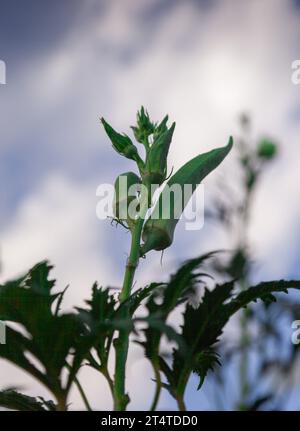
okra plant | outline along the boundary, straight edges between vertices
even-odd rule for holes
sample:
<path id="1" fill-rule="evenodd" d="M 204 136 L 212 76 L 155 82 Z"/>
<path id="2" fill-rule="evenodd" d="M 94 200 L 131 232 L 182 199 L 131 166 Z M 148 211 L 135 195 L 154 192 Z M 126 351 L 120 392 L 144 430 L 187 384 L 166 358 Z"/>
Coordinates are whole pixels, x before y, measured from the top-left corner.
<path id="1" fill-rule="evenodd" d="M 153 123 L 145 109 L 141 108 L 137 115 L 136 125 L 132 128 L 136 144 L 128 135 L 118 133 L 105 119 L 101 121 L 114 149 L 122 156 L 130 160 L 135 166 L 134 170 L 119 175 L 115 182 L 113 208 L 115 221 L 130 232 L 131 240 L 129 255 L 125 266 L 123 284 L 117 296 L 114 291 L 94 284 L 91 296 L 84 307 L 75 307 L 73 311 L 68 313 L 61 310 L 65 290 L 55 291 L 55 281 L 48 278 L 52 266 L 45 261 L 38 264 L 23 276 L 0 286 L 0 319 L 7 324 L 7 343 L 0 346 L 0 356 L 24 370 L 46 387 L 52 395 L 51 400 L 26 395 L 13 388 L 4 388 L 0 393 L 0 405 L 9 409 L 24 410 L 67 410 L 71 404 L 70 389 L 75 384 L 87 410 L 101 409 L 101 399 L 98 406 L 90 402 L 78 375 L 81 366 L 90 366 L 106 380 L 111 393 L 114 411 L 125 410 L 130 401 L 126 383 L 126 369 L 129 343 L 137 343 L 144 349 L 145 357 L 152 364 L 155 392 L 149 395 L 149 409 L 156 411 L 162 390 L 167 390 L 176 401 L 179 410 L 186 410 L 185 393 L 191 374 L 199 375 L 199 390 L 209 372 L 222 362 L 215 347 L 229 318 L 253 301 L 261 300 L 268 303 L 274 300 L 273 292 L 287 292 L 288 288 L 300 289 L 300 281 L 294 280 L 266 281 L 239 292 L 237 280 L 228 278 L 222 282 L 208 281 L 209 277 L 205 269 L 206 263 L 215 256 L 217 252 L 211 252 L 185 262 L 170 278 L 168 282 L 153 282 L 143 287 L 134 288 L 136 270 L 139 264 L 147 265 L 147 253 L 164 250 L 172 245 L 176 226 L 191 196 L 203 179 L 221 163 L 231 151 L 233 144 L 232 137 L 226 146 L 198 155 L 184 165 L 174 174 L 168 172 L 167 158 L 176 124 L 168 125 L 168 115 L 160 123 Z M 179 307 L 182 311 L 182 324 L 178 327 L 172 323 L 171 313 Z M 163 335 L 170 341 L 170 351 L 166 353 L 160 346 Z M 168 193 L 175 185 L 182 188 L 189 185 L 188 193 Z M 148 313 L 142 318 L 138 311 L 142 306 Z M 144 147 L 144 158 L 139 154 L 138 145 Z M 111 370 L 110 358 L 114 358 L 114 371 Z M 168 205 L 167 218 L 163 206 Z"/>

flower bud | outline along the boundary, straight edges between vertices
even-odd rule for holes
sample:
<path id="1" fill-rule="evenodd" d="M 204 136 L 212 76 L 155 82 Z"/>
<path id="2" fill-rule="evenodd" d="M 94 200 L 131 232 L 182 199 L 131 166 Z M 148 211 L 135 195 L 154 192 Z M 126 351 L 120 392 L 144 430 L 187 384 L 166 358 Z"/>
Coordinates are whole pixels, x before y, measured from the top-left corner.
<path id="1" fill-rule="evenodd" d="M 165 124 L 167 120 L 167 116 L 156 130 L 154 134 L 154 141 L 151 147 L 147 158 L 144 177 L 151 184 L 156 184 L 161 185 L 166 178 L 167 170 L 167 158 L 175 126 L 174 122 L 169 130 Z M 161 128 L 159 131 L 159 127 Z"/>
<path id="2" fill-rule="evenodd" d="M 163 250 L 171 245 L 173 240 L 173 233 L 168 229 L 169 225 L 164 222 L 164 220 L 149 220 L 145 225 L 142 235 L 142 238 L 144 242 L 141 252 L 142 255 L 146 254 L 148 251 L 153 250 L 159 251 Z"/>
<path id="3" fill-rule="evenodd" d="M 265 139 L 259 143 L 257 150 L 257 154 L 261 159 L 270 160 L 276 155 L 277 151 L 277 147 L 272 141 Z"/>
<path id="4" fill-rule="evenodd" d="M 167 125 L 168 119 L 168 115 L 166 115 L 159 125 L 155 126 L 155 129 L 153 133 L 153 141 L 155 142 L 159 137 L 161 135 L 167 131 L 168 130 Z"/>
<path id="5" fill-rule="evenodd" d="M 107 134 L 110 139 L 115 150 L 119 153 L 127 158 L 131 159 L 136 161 L 139 157 L 138 154 L 137 149 L 132 142 L 130 138 L 126 135 L 122 135 L 117 132 L 102 118 L 101 121 Z"/>
<path id="6" fill-rule="evenodd" d="M 135 138 L 138 142 L 143 144 L 148 141 L 149 136 L 154 133 L 155 128 L 155 124 L 151 122 L 148 112 L 145 110 L 143 106 L 142 106 L 140 111 L 137 114 L 137 126 L 133 126 L 131 127 L 134 133 Z"/>

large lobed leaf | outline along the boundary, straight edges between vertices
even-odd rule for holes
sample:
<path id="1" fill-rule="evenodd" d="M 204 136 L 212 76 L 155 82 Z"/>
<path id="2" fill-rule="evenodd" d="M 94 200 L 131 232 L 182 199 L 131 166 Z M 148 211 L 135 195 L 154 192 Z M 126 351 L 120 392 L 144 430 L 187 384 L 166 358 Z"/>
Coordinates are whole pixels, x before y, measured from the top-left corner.
<path id="1" fill-rule="evenodd" d="M 159 289 L 155 291 L 148 299 L 146 306 L 148 311 L 148 315 L 151 319 L 148 327 L 145 331 L 145 341 L 141 344 L 144 346 L 146 356 L 153 362 L 159 361 L 159 347 L 161 338 L 163 334 L 162 327 L 166 328 L 166 322 L 171 312 L 180 304 L 192 295 L 195 291 L 198 284 L 206 274 L 197 271 L 204 263 L 208 259 L 213 256 L 216 252 L 210 252 L 194 259 L 189 260 L 182 265 L 176 273 L 172 275 L 169 283 L 158 283 Z M 157 325 L 159 320 L 161 321 L 161 326 Z"/>
<path id="2" fill-rule="evenodd" d="M 184 320 L 181 333 L 186 347 L 184 352 L 180 351 L 180 346 L 175 349 L 173 355 L 173 362 L 168 373 L 172 375 L 172 384 L 176 387 L 175 391 L 182 392 L 192 371 L 198 374 L 200 378 L 199 388 L 203 383 L 204 379 L 209 369 L 212 369 L 215 364 L 219 362 L 217 354 L 213 349 L 226 324 L 231 317 L 242 308 L 247 306 L 250 302 L 260 300 L 269 302 L 276 299 L 272 293 L 279 292 L 287 293 L 289 288 L 300 289 L 300 281 L 294 280 L 288 281 L 280 280 L 276 281 L 263 282 L 244 291 L 233 297 L 234 281 L 229 282 L 221 285 L 217 285 L 212 291 L 206 289 L 201 302 L 197 308 L 187 305 L 184 315 Z"/>
<path id="3" fill-rule="evenodd" d="M 49 278 L 49 274 L 52 267 L 46 262 L 41 262 L 34 267 L 24 276 L 16 280 L 0 286 L 0 320 L 7 322 L 7 343 L 0 346 L 0 357 L 4 358 L 28 372 L 42 383 L 57 397 L 65 397 L 81 364 L 89 349 L 89 340 L 85 335 L 85 329 L 84 324 L 77 314 L 71 313 L 59 314 L 54 301 L 61 302 L 62 293 L 53 293 L 54 281 Z M 68 365 L 68 372 L 66 382 L 62 383 L 62 374 Z M 9 322 L 15 322 L 17 326 L 12 327 Z M 34 361 L 28 357 L 28 353 L 35 359 Z M 36 359 L 42 366 L 41 368 L 36 364 Z"/>

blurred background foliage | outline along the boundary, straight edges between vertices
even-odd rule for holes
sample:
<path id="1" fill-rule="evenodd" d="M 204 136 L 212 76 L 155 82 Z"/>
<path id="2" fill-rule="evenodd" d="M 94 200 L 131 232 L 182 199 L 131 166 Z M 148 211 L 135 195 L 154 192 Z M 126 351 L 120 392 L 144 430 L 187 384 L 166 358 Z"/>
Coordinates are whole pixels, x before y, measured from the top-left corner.
<path id="1" fill-rule="evenodd" d="M 300 348 L 291 342 L 291 323 L 299 319 L 300 301 L 291 291 L 289 296 L 280 295 L 280 300 L 251 305 L 240 312 L 236 323 L 238 328 L 237 333 L 222 339 L 218 349 L 222 358 L 222 367 L 217 367 L 214 374 L 211 374 L 211 387 L 207 389 L 208 394 L 213 394 L 211 401 L 217 409 L 234 410 L 284 410 L 295 386 L 297 387 L 297 376 L 300 370 Z M 218 224 L 226 233 L 235 245 L 232 250 L 225 251 L 215 258 L 211 268 L 217 276 L 237 279 L 241 291 L 250 286 L 256 269 L 259 264 L 248 242 L 248 226 L 251 220 L 252 203 L 264 179 L 264 175 L 276 157 L 280 157 L 281 145 L 268 137 L 255 140 L 251 137 L 251 119 L 247 114 L 242 114 L 239 121 L 240 127 L 240 135 L 236 141 L 237 158 L 236 165 L 223 179 L 215 191 L 212 207 L 206 210 L 206 216 Z M 238 191 L 231 188 L 232 181 L 240 187 Z"/>

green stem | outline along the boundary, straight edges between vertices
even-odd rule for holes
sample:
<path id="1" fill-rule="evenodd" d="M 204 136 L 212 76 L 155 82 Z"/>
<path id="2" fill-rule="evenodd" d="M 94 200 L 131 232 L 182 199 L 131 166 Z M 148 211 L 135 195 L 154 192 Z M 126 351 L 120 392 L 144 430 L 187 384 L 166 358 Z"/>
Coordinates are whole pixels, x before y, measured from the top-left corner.
<path id="1" fill-rule="evenodd" d="M 184 406 L 183 412 L 184 410 L 185 412 L 186 408 L 184 404 L 184 396 L 187 385 L 191 374 L 191 370 L 189 364 L 188 366 L 184 366 L 181 371 L 180 374 L 178 381 L 177 387 L 175 392 L 176 396 L 177 403 L 180 410 Z M 187 359 L 187 363 L 188 365 L 188 361 Z"/>
<path id="2" fill-rule="evenodd" d="M 117 338 L 114 343 L 116 355 L 115 365 L 114 386 L 114 410 L 119 411 L 125 410 L 129 400 L 128 396 L 125 391 L 125 382 L 126 366 L 129 344 L 129 337 L 130 331 L 127 329 L 121 329 Z M 122 290 L 119 297 L 120 304 L 129 298 L 133 282 L 136 269 L 137 268 L 140 256 L 140 247 L 141 235 L 144 222 L 144 218 L 148 208 L 148 200 L 147 196 L 141 196 L 141 205 L 140 216 L 135 225 L 132 231 L 131 247 L 129 256 L 126 267 Z M 120 317 L 125 320 L 130 318 L 129 311 L 125 306 Z"/>
<path id="3" fill-rule="evenodd" d="M 108 384 L 113 401 L 115 400 L 114 393 L 114 384 L 113 379 L 112 379 L 108 370 L 107 364 L 105 364 L 100 367 L 99 368 L 100 373 L 103 375 L 106 380 Z"/>
<path id="4" fill-rule="evenodd" d="M 240 366 L 240 398 L 239 407 L 243 409 L 248 401 L 249 390 L 248 369 L 248 353 L 247 349 L 249 345 L 250 341 L 248 330 L 248 310 L 242 310 L 242 314 L 240 320 L 241 327 L 240 346 L 241 351 Z"/>
<path id="5" fill-rule="evenodd" d="M 127 263 L 124 277 L 123 286 L 122 290 L 120 294 L 119 299 L 121 303 L 125 301 L 129 297 L 132 286 L 135 273 L 138 263 L 140 255 L 140 241 L 143 224 L 144 220 L 143 219 L 139 219 L 136 224 L 133 230 L 132 234 L 130 254 Z"/>
<path id="6" fill-rule="evenodd" d="M 75 383 L 81 396 L 84 403 L 88 411 L 92 411 L 92 410 L 86 395 L 80 383 L 80 382 L 76 376 L 74 379 L 74 383 Z M 69 370 L 71 370 L 71 366 L 67 363 L 66 365 Z"/>
<path id="7" fill-rule="evenodd" d="M 121 411 L 126 410 L 127 405 L 129 401 L 128 396 L 125 391 L 125 382 L 126 364 L 128 352 L 129 344 L 129 334 L 127 330 L 121 330 L 120 329 L 118 339 L 114 342 L 116 354 L 115 369 L 114 392 L 114 411 Z"/>
<path id="8" fill-rule="evenodd" d="M 250 337 L 248 329 L 249 317 L 249 309 L 243 309 L 241 313 L 240 322 L 241 333 L 239 342 L 241 355 L 240 358 L 239 368 L 240 390 L 240 398 L 238 408 L 243 411 L 248 401 L 250 387 L 248 374 L 249 360 L 248 351 L 247 349 L 250 342 Z M 241 217 L 240 239 L 239 241 L 238 248 L 242 250 L 247 250 L 247 231 L 249 220 L 249 212 L 251 204 L 251 199 L 253 195 L 254 185 L 250 189 L 248 188 L 245 195 L 243 211 Z M 240 287 L 242 291 L 246 290 L 248 286 L 249 288 L 247 279 L 248 273 L 245 273 L 240 282 Z"/>
<path id="9" fill-rule="evenodd" d="M 66 396 L 64 395 L 58 395 L 56 396 L 57 404 L 57 408 L 56 406 L 57 411 L 67 411 L 66 398 Z"/>
<path id="10" fill-rule="evenodd" d="M 186 406 L 184 401 L 183 396 L 177 396 L 176 399 L 179 410 L 180 411 L 186 411 Z"/>
<path id="11" fill-rule="evenodd" d="M 156 410 L 160 395 L 162 387 L 161 377 L 159 369 L 159 366 L 155 365 L 153 368 L 155 376 L 156 384 L 156 388 L 154 396 L 150 409 L 150 411 L 154 411 Z"/>
<path id="12" fill-rule="evenodd" d="M 78 379 L 75 377 L 74 381 L 76 385 L 84 403 L 87 410 L 88 411 L 92 411 L 92 409 L 90 405 L 86 395 Z"/>
<path id="13" fill-rule="evenodd" d="M 112 394 L 113 396 L 114 390 L 114 384 L 112 379 L 108 371 L 107 367 L 101 369 L 101 372 L 106 379 L 107 381 Z"/>

